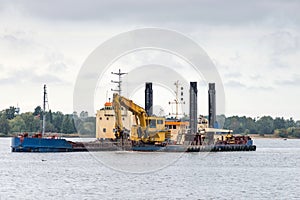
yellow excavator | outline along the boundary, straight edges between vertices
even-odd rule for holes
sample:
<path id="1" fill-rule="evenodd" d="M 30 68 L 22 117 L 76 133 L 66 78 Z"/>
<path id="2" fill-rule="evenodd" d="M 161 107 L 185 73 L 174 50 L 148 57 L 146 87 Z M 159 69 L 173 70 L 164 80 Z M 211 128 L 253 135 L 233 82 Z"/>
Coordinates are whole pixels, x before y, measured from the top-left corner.
<path id="1" fill-rule="evenodd" d="M 113 93 L 113 106 L 115 113 L 115 135 L 117 139 L 127 137 L 125 133 L 126 132 L 123 126 L 122 119 L 121 110 L 121 106 L 130 111 L 134 115 L 136 124 L 131 127 L 130 136 L 130 140 L 134 142 L 142 142 L 146 144 L 163 144 L 171 138 L 171 132 L 165 128 L 165 118 L 161 117 L 152 116 L 148 116 L 145 109 L 136 104 L 131 100 L 119 95 L 118 93 Z"/>

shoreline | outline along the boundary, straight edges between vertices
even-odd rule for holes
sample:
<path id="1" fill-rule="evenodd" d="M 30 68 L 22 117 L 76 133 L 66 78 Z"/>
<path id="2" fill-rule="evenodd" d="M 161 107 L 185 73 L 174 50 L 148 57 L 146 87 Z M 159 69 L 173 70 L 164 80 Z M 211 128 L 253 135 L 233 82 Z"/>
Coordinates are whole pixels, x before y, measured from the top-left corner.
<path id="1" fill-rule="evenodd" d="M 46 137 L 54 135 L 57 135 L 57 137 L 72 138 L 89 138 L 93 137 L 92 138 L 96 136 L 88 135 L 81 135 L 77 133 L 72 134 L 68 134 L 52 133 L 48 133 L 44 136 Z M 11 137 L 17 137 L 18 135 L 19 134 L 14 134 L 4 135 L 0 134 L 0 138 Z"/>
<path id="2" fill-rule="evenodd" d="M 276 136 L 273 134 L 266 134 L 262 136 L 263 135 L 255 134 L 245 134 L 244 136 L 249 136 L 253 139 L 300 139 L 300 138 L 290 137 L 285 138 L 277 136 Z M 232 134 L 238 136 L 242 136 L 244 135 L 242 134 Z M 215 134 L 215 137 L 217 137 L 221 135 Z"/>
<path id="3" fill-rule="evenodd" d="M 300 139 L 300 138 L 290 137 L 285 138 L 281 137 L 277 137 L 272 134 L 270 136 L 269 134 L 267 135 L 262 136 L 258 134 L 248 134 L 244 136 L 249 136 L 253 139 Z M 59 137 L 68 138 L 95 138 L 95 136 L 88 135 L 72 134 L 58 134 Z M 15 133 L 10 135 L 0 135 L 0 138 L 7 138 L 16 137 Z M 233 134 L 236 135 L 243 135 L 241 134 Z M 214 135 L 217 136 L 221 136 L 219 135 Z"/>
<path id="4" fill-rule="evenodd" d="M 258 134 L 248 134 L 248 136 L 249 136 L 253 139 L 300 139 L 300 138 L 290 137 L 286 137 L 288 138 L 274 136 L 273 134 L 271 135 L 266 135 L 262 136 Z"/>

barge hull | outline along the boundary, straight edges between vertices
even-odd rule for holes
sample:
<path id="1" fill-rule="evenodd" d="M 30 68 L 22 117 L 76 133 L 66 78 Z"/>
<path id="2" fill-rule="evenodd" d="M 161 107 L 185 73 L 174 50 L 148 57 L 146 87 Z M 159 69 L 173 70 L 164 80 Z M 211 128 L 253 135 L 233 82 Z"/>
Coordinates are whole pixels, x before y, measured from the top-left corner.
<path id="1" fill-rule="evenodd" d="M 68 152 L 73 151 L 73 147 L 67 140 L 63 139 L 58 139 L 38 138 L 26 138 L 13 137 L 11 143 L 12 152 Z"/>
<path id="2" fill-rule="evenodd" d="M 73 142 L 62 139 L 33 138 L 25 138 L 14 137 L 12 140 L 12 152 L 73 152 L 96 151 L 132 151 L 155 152 L 212 152 L 235 151 L 256 151 L 256 145 L 238 145 L 234 144 L 230 145 L 188 145 L 190 146 L 182 145 L 168 145 L 163 146 L 155 145 L 143 145 L 139 146 L 131 145 L 131 143 L 125 143 L 104 141 L 84 142 Z"/>
<path id="3" fill-rule="evenodd" d="M 248 146 L 250 145 L 227 145 L 217 146 L 211 145 L 203 146 L 205 145 L 199 146 L 193 146 L 175 145 L 168 145 L 163 147 L 157 146 L 136 146 L 132 147 L 132 150 L 135 151 L 154 152 L 154 151 L 161 152 L 216 152 L 235 151 L 256 151 L 256 146 L 254 145 Z"/>

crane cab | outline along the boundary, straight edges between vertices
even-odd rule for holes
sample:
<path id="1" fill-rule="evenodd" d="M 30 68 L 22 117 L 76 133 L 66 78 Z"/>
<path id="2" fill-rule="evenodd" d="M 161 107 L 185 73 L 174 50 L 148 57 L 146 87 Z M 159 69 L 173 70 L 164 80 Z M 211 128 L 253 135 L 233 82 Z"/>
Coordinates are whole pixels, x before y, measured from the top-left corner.
<path id="1" fill-rule="evenodd" d="M 132 126 L 131 131 L 131 140 L 136 141 L 142 141 L 146 143 L 157 143 L 159 144 L 171 138 L 171 132 L 165 128 L 165 118 L 161 117 L 151 116 L 146 118 L 146 128 L 142 128 L 142 127 L 136 125 Z"/>
<path id="2" fill-rule="evenodd" d="M 149 132 L 150 131 L 162 130 L 165 129 L 165 118 L 161 117 L 149 116 L 151 117 L 147 117 L 146 122 Z"/>

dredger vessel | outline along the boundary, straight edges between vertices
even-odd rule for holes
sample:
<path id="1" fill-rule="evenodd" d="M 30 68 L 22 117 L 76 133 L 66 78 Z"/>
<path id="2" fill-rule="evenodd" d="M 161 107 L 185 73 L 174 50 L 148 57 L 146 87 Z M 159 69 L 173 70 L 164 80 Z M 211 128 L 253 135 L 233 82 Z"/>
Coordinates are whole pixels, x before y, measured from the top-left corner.
<path id="1" fill-rule="evenodd" d="M 189 120 L 183 119 L 159 117 L 152 114 L 153 98 L 152 83 L 146 83 L 145 98 L 145 109 L 135 103 L 131 100 L 116 93 L 114 93 L 112 102 L 105 103 L 105 107 L 97 112 L 96 120 L 97 132 L 97 140 L 89 142 L 73 142 L 62 138 L 50 137 L 45 137 L 43 124 L 43 133 L 30 136 L 26 134 L 22 134 L 17 137 L 13 137 L 11 147 L 13 152 L 64 152 L 87 151 L 118 151 L 122 150 L 133 151 L 151 151 L 174 152 L 190 152 L 213 151 L 255 151 L 257 147 L 253 144 L 253 140 L 248 136 L 239 136 L 233 135 L 231 130 L 220 129 L 216 127 L 216 118 L 215 83 L 209 83 L 209 111 L 208 120 L 202 116 L 198 118 L 197 111 L 197 82 L 190 82 L 190 111 Z M 46 86 L 44 86 L 44 110 L 46 99 Z M 44 125 L 45 119 L 42 120 Z"/>

